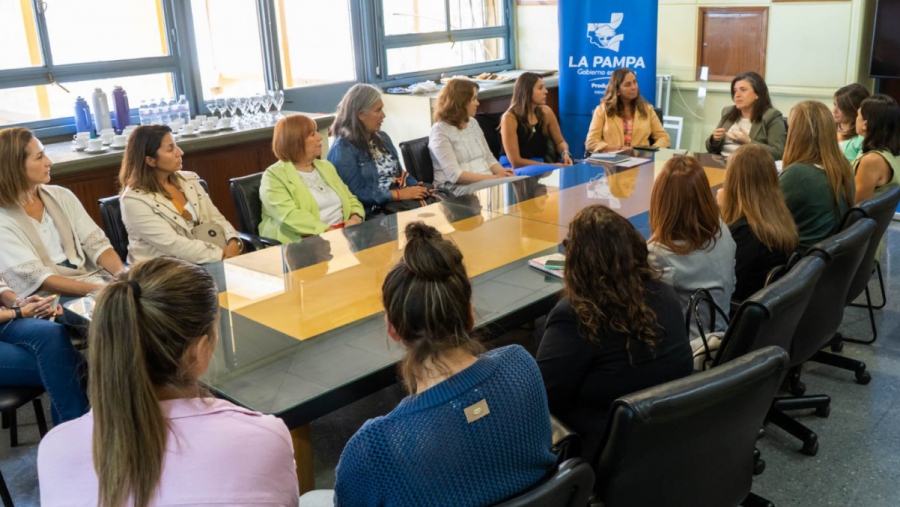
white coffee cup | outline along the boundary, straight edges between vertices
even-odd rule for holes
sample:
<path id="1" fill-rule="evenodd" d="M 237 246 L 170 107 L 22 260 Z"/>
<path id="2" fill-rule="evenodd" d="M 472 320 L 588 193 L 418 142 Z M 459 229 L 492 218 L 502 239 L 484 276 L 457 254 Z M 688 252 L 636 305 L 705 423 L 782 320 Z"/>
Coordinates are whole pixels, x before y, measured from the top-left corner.
<path id="1" fill-rule="evenodd" d="M 203 128 L 206 130 L 211 130 L 215 129 L 215 128 L 217 121 L 213 119 L 209 120 L 207 120 L 203 121 Z"/>
<path id="2" fill-rule="evenodd" d="M 183 123 L 181 120 L 175 120 L 171 122 L 170 122 L 168 126 L 175 132 L 176 132 L 182 127 Z"/>
<path id="3" fill-rule="evenodd" d="M 182 128 L 182 133 L 187 134 L 193 134 L 195 129 L 195 124 L 191 123 L 186 123 Z"/>
<path id="4" fill-rule="evenodd" d="M 111 128 L 105 128 L 101 130 L 101 136 L 104 135 L 110 134 L 111 135 L 115 135 L 115 130 Z"/>
<path id="5" fill-rule="evenodd" d="M 127 136 L 123 134 L 124 135 L 117 135 L 112 138 L 112 146 L 118 147 L 122 147 L 126 146 L 127 140 Z"/>
<path id="6" fill-rule="evenodd" d="M 116 133 L 112 132 L 108 132 L 104 131 L 101 135 L 102 144 L 107 145 L 111 144 L 112 140 Z"/>
<path id="7" fill-rule="evenodd" d="M 88 145 L 88 141 L 90 141 L 90 137 L 79 137 L 75 139 L 75 143 L 78 148 L 83 149 Z"/>
<path id="8" fill-rule="evenodd" d="M 82 138 L 86 139 L 90 139 L 91 137 L 91 132 L 83 131 L 85 132 L 77 132 L 74 137 L 75 140 Z"/>
<path id="9" fill-rule="evenodd" d="M 198 115 L 193 119 L 198 120 L 201 122 L 206 121 L 207 117 L 207 115 Z"/>
<path id="10" fill-rule="evenodd" d="M 231 126 L 232 120 L 229 116 L 228 118 L 222 118 L 220 121 L 220 126 L 224 128 L 227 128 Z"/>
<path id="11" fill-rule="evenodd" d="M 98 151 L 103 149 L 103 143 L 102 139 L 92 139 L 87 141 L 87 149 L 91 151 Z"/>

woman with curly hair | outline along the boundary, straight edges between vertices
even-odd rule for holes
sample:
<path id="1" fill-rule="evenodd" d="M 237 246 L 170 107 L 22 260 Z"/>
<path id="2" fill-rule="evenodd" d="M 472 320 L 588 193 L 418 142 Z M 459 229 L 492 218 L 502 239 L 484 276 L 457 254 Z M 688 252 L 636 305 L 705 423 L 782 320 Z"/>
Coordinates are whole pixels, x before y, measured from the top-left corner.
<path id="1" fill-rule="evenodd" d="M 674 288 L 660 280 L 660 274 L 648 263 L 648 248 L 642 236 L 627 219 L 602 205 L 592 205 L 580 211 L 569 226 L 564 273 L 564 297 L 549 314 L 544 335 L 537 354 L 537 360 L 546 386 L 550 411 L 583 437 L 585 459 L 592 460 L 603 435 L 610 405 L 617 397 L 689 375 L 692 370 L 692 355 L 685 332 L 683 312 Z"/>

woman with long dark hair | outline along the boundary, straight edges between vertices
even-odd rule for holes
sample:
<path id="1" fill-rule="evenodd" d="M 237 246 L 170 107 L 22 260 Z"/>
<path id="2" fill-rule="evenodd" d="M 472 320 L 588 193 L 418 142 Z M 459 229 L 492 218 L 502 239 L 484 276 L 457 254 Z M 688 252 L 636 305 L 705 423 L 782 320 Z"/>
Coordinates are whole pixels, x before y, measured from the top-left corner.
<path id="1" fill-rule="evenodd" d="M 636 75 L 632 69 L 620 68 L 614 71 L 599 106 L 594 110 L 585 145 L 588 152 L 611 152 L 634 147 L 645 147 L 668 148 L 671 144 L 671 139 L 651 105 L 640 95 Z"/>
<path id="2" fill-rule="evenodd" d="M 642 236 L 627 219 L 602 205 L 592 205 L 580 211 L 569 225 L 564 272 L 564 297 L 549 314 L 537 358 L 546 387 L 551 412 L 584 438 L 584 456 L 591 460 L 603 434 L 610 404 L 618 397 L 688 375 L 692 372 L 692 356 L 686 335 L 680 302 L 672 286 L 661 281 L 661 273 L 649 264 L 647 246 Z"/>
<path id="3" fill-rule="evenodd" d="M 218 291 L 210 274 L 196 264 L 165 256 L 138 264 L 109 286 L 98 296 L 89 332 L 89 392 L 92 409 L 88 414 L 53 429 L 42 440 L 37 457 L 42 505 L 96 505 L 105 507 L 167 505 L 258 505 L 297 506 L 298 485 L 290 435 L 283 421 L 211 397 L 198 380 L 208 368 L 216 347 L 219 309 Z"/>
<path id="4" fill-rule="evenodd" d="M 551 108 L 547 106 L 548 91 L 544 85 L 543 80 L 537 73 L 525 72 L 516 79 L 510 106 L 501 118 L 500 131 L 503 144 L 502 156 L 500 158 L 501 165 L 517 168 L 529 165 L 559 162 L 559 166 L 572 165 L 572 160 L 568 144 L 563 137 L 556 117 Z M 549 149 L 551 141 L 555 149 L 551 158 Z"/>
<path id="5" fill-rule="evenodd" d="M 862 101 L 856 120 L 857 131 L 863 136 L 860 156 L 854 160 L 852 168 L 855 175 L 855 202 L 859 203 L 891 187 L 900 186 L 900 105 L 891 97 L 879 94 Z"/>
<path id="6" fill-rule="evenodd" d="M 855 83 L 842 87 L 834 94 L 832 114 L 837 130 L 837 139 L 841 149 L 848 161 L 853 162 L 862 151 L 863 136 L 857 131 L 856 124 L 859 109 L 862 102 L 870 96 L 869 91 L 861 85 Z"/>
<path id="7" fill-rule="evenodd" d="M 762 145 L 777 160 L 781 160 L 784 152 L 786 132 L 781 112 L 773 107 L 765 80 L 756 72 L 746 72 L 735 77 L 731 83 L 731 95 L 734 105 L 725 107 L 722 112 L 722 116 L 716 128 L 706 142 L 708 153 L 719 153 L 728 156 L 740 146 L 752 143 Z"/>

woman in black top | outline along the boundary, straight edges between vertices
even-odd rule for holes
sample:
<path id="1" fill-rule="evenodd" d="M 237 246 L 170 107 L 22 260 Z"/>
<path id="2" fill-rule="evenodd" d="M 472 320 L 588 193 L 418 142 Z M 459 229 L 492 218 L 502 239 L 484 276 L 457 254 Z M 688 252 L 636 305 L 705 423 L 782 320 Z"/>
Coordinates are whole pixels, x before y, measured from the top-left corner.
<path id="1" fill-rule="evenodd" d="M 550 411 L 583 437 L 585 459 L 592 460 L 604 431 L 610 405 L 617 397 L 689 375 L 693 368 L 692 354 L 686 334 L 681 304 L 673 288 L 658 279 L 660 274 L 649 265 L 647 246 L 642 236 L 628 220 L 603 205 L 592 205 L 579 212 L 570 224 L 564 272 L 564 297 L 549 314 L 537 357 L 547 391 Z"/>
<path id="2" fill-rule="evenodd" d="M 571 165 L 572 161 L 568 145 L 562 135 L 558 121 L 551 108 L 546 105 L 548 91 L 544 86 L 542 78 L 535 73 L 524 72 L 516 81 L 509 109 L 502 115 L 500 128 L 503 147 L 500 163 L 506 167 L 518 168 L 529 165 L 539 165 L 556 161 L 549 152 L 551 139 L 556 149 L 561 166 Z"/>
<path id="3" fill-rule="evenodd" d="M 789 256 L 798 248 L 798 231 L 781 190 L 774 159 L 770 153 L 762 146 L 752 144 L 739 147 L 729 159 L 723 189 L 717 194 L 723 221 L 728 224 L 732 237 L 736 244 L 735 263 L 736 286 L 732 298 L 741 301 L 764 287 L 768 273 L 775 267 L 785 264 Z"/>

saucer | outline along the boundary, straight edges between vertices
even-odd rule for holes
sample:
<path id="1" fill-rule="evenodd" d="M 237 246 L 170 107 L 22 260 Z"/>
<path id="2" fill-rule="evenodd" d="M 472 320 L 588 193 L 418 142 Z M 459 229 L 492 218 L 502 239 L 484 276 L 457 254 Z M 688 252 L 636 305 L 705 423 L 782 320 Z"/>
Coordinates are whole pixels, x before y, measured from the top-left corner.
<path id="1" fill-rule="evenodd" d="M 95 150 L 87 149 L 84 150 L 84 153 L 93 154 L 100 154 L 109 151 L 109 147 L 104 147 L 99 150 Z"/>
<path id="2" fill-rule="evenodd" d="M 110 144 L 109 147 L 113 149 L 117 149 L 121 150 L 126 148 L 128 146 L 126 145 L 118 145 Z"/>
<path id="3" fill-rule="evenodd" d="M 81 152 L 86 150 L 86 147 L 79 147 L 76 145 L 73 149 L 74 151 Z"/>
<path id="4" fill-rule="evenodd" d="M 217 130 L 229 131 L 234 130 L 234 126 L 224 126 L 220 127 L 217 127 Z"/>
<path id="5" fill-rule="evenodd" d="M 194 137 L 198 136 L 198 132 L 196 131 L 190 133 L 180 132 L 178 134 L 183 137 Z"/>
<path id="6" fill-rule="evenodd" d="M 203 133 L 214 133 L 219 129 L 213 128 L 209 129 L 203 128 L 196 130 L 197 133 L 205 134 Z"/>

